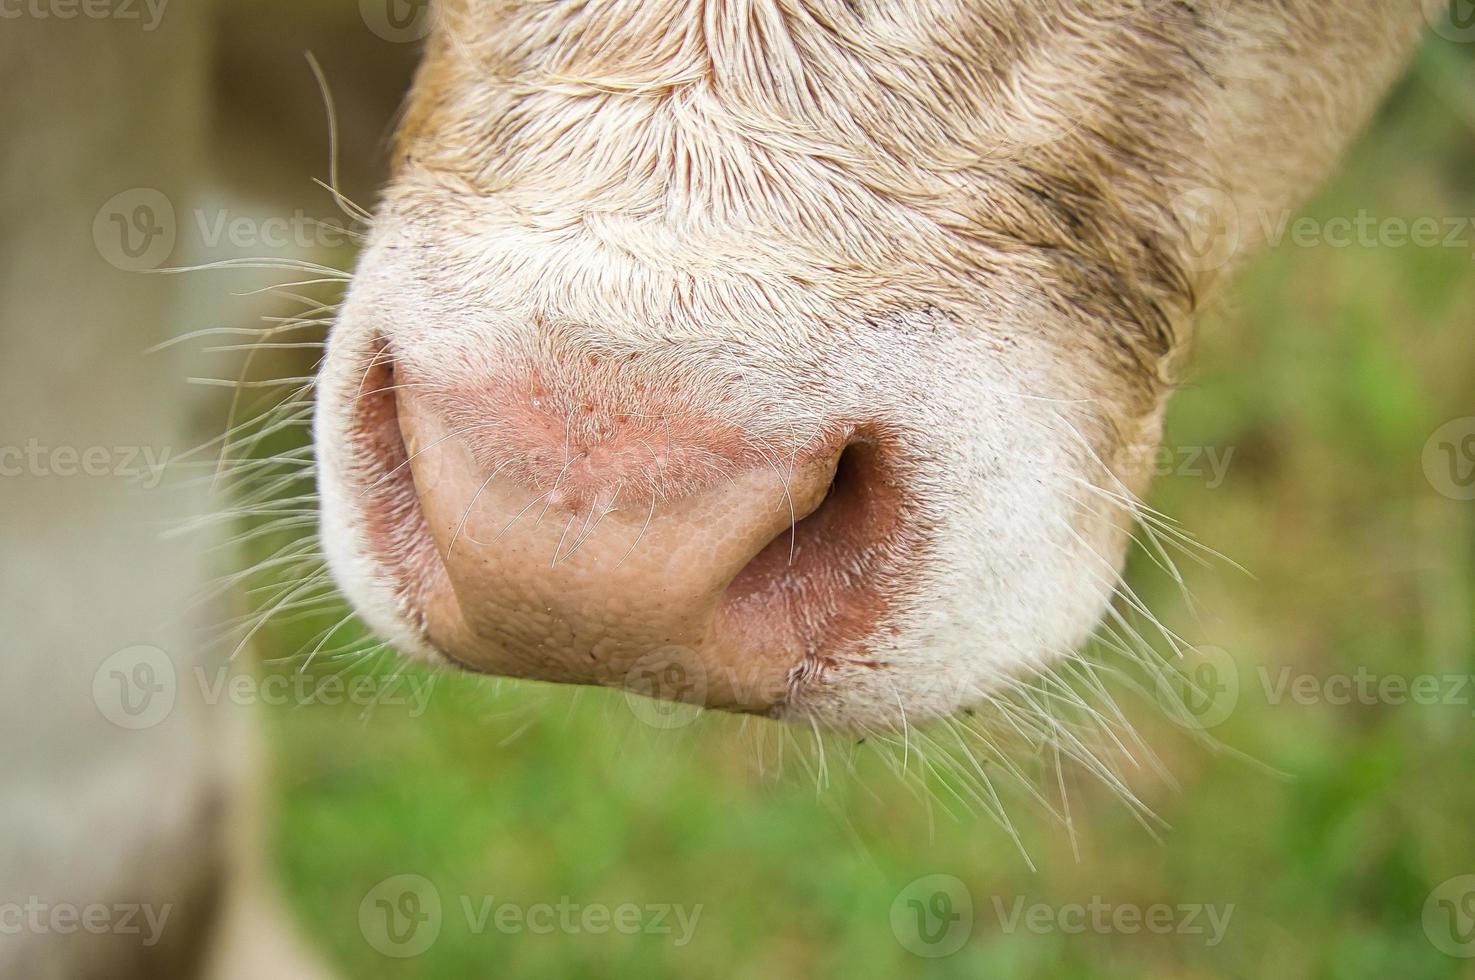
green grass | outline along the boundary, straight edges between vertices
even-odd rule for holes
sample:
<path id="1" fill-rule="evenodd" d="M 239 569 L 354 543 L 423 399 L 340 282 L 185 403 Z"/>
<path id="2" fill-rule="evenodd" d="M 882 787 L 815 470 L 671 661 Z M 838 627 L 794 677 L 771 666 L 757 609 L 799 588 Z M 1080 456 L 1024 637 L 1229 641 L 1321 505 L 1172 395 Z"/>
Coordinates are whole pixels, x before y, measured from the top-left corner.
<path id="1" fill-rule="evenodd" d="M 269 709 L 278 800 L 277 854 L 296 914 L 347 977 L 1108 977 L 1440 978 L 1472 975 L 1470 963 L 1437 950 L 1421 924 L 1426 896 L 1445 879 L 1475 872 L 1475 690 L 1464 705 L 1269 703 L 1264 688 L 1284 668 L 1309 675 L 1475 673 L 1475 507 L 1434 493 L 1420 468 L 1424 443 L 1443 421 L 1475 413 L 1475 256 L 1466 248 L 1278 248 L 1260 259 L 1203 329 L 1192 375 L 1170 412 L 1168 446 L 1234 449 L 1222 486 L 1185 473 L 1159 479 L 1152 502 L 1252 572 L 1253 578 L 1222 564 L 1192 571 L 1193 608 L 1138 555 L 1131 579 L 1150 605 L 1190 640 L 1229 651 L 1242 689 L 1212 748 L 1174 725 L 1150 696 L 1122 702 L 1177 784 L 1145 768 L 1129 770 L 1133 789 L 1165 823 L 1154 837 L 1107 788 L 1066 766 L 1076 840 L 1017 791 L 1004 800 L 1034 869 L 995 819 L 956 804 L 940 782 L 895 777 L 872 745 L 830 757 L 828 785 L 818 786 L 805 753 L 790 752 L 781 775 L 757 772 L 752 734 L 724 717 L 665 732 L 640 724 L 619 694 L 441 676 L 422 717 L 403 707 L 300 705 Z M 1475 215 L 1475 134 L 1450 104 L 1475 105 L 1468 49 L 1431 47 L 1340 176 L 1306 211 L 1313 215 Z M 702 906 L 689 944 L 667 935 L 475 932 L 462 914 L 458 896 L 502 902 Z M 1222 944 L 1198 935 L 1005 930 L 997 910 L 1022 896 L 1030 903 L 1205 903 L 1235 907 Z M 937 872 L 957 876 L 973 896 L 972 936 L 955 955 L 927 960 L 906 950 L 891 929 L 892 903 L 912 880 Z M 382 956 L 360 931 L 360 900 L 382 879 L 407 872 L 430 879 L 444 902 L 438 939 L 414 959 Z M 307 633 L 285 627 L 270 634 L 267 657 L 292 652 Z"/>

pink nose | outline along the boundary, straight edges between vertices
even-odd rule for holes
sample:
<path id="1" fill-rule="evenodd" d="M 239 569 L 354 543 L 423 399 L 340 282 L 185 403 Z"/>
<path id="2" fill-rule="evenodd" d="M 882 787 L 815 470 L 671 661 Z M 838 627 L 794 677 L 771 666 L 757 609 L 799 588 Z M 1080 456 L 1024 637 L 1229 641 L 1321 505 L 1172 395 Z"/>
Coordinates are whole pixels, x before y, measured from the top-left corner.
<path id="1" fill-rule="evenodd" d="M 898 497 L 874 447 L 843 425 L 797 437 L 787 431 L 764 434 L 684 403 L 668 389 L 537 380 L 430 389 L 401 380 L 396 392 L 398 420 L 420 510 L 449 585 L 426 594 L 420 614 L 429 643 L 468 668 L 502 675 L 619 686 L 740 711 L 770 711 L 834 652 L 862 640 L 884 606 L 877 581 L 898 516 Z M 650 679 L 674 677 L 680 690 L 649 689 Z"/>

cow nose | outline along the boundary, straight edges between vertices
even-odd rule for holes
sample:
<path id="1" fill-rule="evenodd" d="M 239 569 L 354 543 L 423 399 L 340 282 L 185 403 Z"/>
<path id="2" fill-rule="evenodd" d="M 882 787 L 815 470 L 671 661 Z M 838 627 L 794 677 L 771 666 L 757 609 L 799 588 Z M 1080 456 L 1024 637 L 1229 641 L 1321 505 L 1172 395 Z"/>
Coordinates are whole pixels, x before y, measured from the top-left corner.
<path id="1" fill-rule="evenodd" d="M 448 587 L 431 594 L 422 613 L 429 641 L 461 666 L 498 675 L 645 689 L 651 677 L 679 676 L 681 690 L 652 692 L 739 711 L 760 712 L 775 706 L 817 642 L 800 621 L 845 604 L 834 593 L 840 573 L 832 566 L 863 519 L 867 494 L 858 486 L 835 493 L 837 466 L 849 438 L 844 428 L 800 440 L 728 424 L 715 414 L 647 404 L 614 406 L 522 380 L 481 390 L 475 399 L 422 397 L 416 384 L 397 386 L 398 422 L 424 524 L 442 561 Z M 824 527 L 808 521 L 833 496 Z"/>

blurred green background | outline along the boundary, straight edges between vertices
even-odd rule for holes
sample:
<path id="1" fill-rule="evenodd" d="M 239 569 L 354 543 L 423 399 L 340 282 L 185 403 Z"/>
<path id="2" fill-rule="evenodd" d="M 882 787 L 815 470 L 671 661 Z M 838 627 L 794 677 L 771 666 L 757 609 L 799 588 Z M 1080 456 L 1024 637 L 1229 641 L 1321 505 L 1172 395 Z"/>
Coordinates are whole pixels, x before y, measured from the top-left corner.
<path id="1" fill-rule="evenodd" d="M 324 656 L 313 669 L 369 677 L 381 704 L 292 703 L 263 709 L 273 745 L 274 850 L 295 914 L 347 977 L 1244 977 L 1431 978 L 1474 976 L 1470 961 L 1440 950 L 1475 902 L 1449 880 L 1475 871 L 1475 687 L 1444 679 L 1434 704 L 1383 696 L 1339 704 L 1326 679 L 1475 675 L 1475 504 L 1445 495 L 1425 474 L 1426 445 L 1445 422 L 1475 414 L 1475 228 L 1468 217 L 1458 245 L 1297 246 L 1288 240 L 1258 260 L 1204 322 L 1192 371 L 1173 405 L 1154 505 L 1233 562 L 1180 560 L 1193 601 L 1144 554 L 1134 555 L 1129 583 L 1171 628 L 1209 652 L 1186 663 L 1188 715 L 1147 684 L 1111 687 L 1121 711 L 1161 759 L 1161 769 L 1116 755 L 1128 787 L 1161 822 L 1147 824 L 1079 764 L 1021 758 L 1052 806 L 1069 797 L 1070 829 L 992 763 L 973 771 L 944 730 L 901 751 L 829 738 L 821 751 L 807 734 L 717 716 L 661 729 L 620 693 L 427 674 L 388 657 Z M 1475 216 L 1475 61 L 1470 44 L 1432 41 L 1340 174 L 1303 213 L 1320 219 Z M 307 177 L 325 175 L 321 111 L 293 44 L 279 72 L 306 84 L 275 101 L 222 70 L 222 101 L 260 122 L 222 130 L 222 149 L 296 125 L 305 136 L 277 155 L 280 180 L 252 191 L 265 211 L 308 199 L 317 215 L 331 207 Z M 352 55 L 329 40 L 319 50 L 340 103 L 360 201 L 369 204 L 396 88 L 414 57 L 404 44 Z M 671 934 L 499 929 L 485 902 L 521 907 L 670 905 L 701 911 L 687 942 L 673 914 Z M 434 940 L 416 956 L 386 956 L 374 934 L 380 883 L 403 874 L 426 880 L 442 904 Z M 291 675 L 336 615 L 276 621 L 255 636 L 263 672 Z M 1077 930 L 1072 908 L 1096 903 L 1129 910 L 1172 905 L 1169 935 L 1122 925 Z M 242 51 L 272 2 L 233 7 Z M 960 917 L 931 920 L 947 936 L 934 945 L 915 932 L 918 910 Z M 950 909 L 924 877 L 952 875 Z M 993 780 L 1017 844 L 982 787 Z M 259 559 L 287 541 L 269 534 L 251 546 Z M 292 373 L 305 366 L 284 353 L 269 365 Z M 1229 923 L 1215 943 L 1206 906 Z M 313 257 L 346 268 L 351 249 Z M 392 704 L 428 684 L 424 703 Z M 358 69 L 385 58 L 392 72 Z"/>

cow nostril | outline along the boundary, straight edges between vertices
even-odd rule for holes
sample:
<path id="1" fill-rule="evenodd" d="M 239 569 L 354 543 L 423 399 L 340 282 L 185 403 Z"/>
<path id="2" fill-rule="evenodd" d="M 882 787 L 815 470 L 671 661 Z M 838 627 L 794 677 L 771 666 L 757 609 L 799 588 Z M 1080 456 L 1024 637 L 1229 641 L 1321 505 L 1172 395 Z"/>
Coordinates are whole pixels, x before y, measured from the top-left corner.
<path id="1" fill-rule="evenodd" d="M 354 395 L 350 434 L 356 451 L 355 462 L 372 478 L 363 494 L 381 495 L 391 489 L 390 484 L 397 479 L 400 489 L 411 485 L 407 464 L 408 454 L 400 424 L 397 391 L 397 373 L 393 356 L 386 343 L 376 342 L 370 349 Z"/>
<path id="2" fill-rule="evenodd" d="M 393 602 L 407 609 L 413 637 L 404 638 L 411 644 L 423 643 L 423 611 L 431 595 L 446 582 L 444 565 L 438 556 L 422 509 L 411 464 L 415 451 L 407 441 L 402 425 L 399 392 L 406 385 L 388 343 L 377 339 L 361 353 L 361 360 L 342 394 L 349 407 L 345 437 L 347 451 L 338 459 L 323 463 L 344 468 L 345 485 L 352 488 L 355 520 L 352 531 L 382 570 Z"/>
<path id="3" fill-rule="evenodd" d="M 786 568 L 810 565 L 861 504 L 864 494 L 863 449 L 855 444 L 846 446 L 837 459 L 830 481 L 819 503 L 808 514 L 796 515 L 796 519 L 776 535 L 738 574 L 729 589 L 729 595 L 739 598 L 765 589 Z"/>
<path id="4" fill-rule="evenodd" d="M 816 508 L 794 524 L 792 531 L 776 538 L 774 544 L 782 545 L 787 541 L 792 543 L 796 558 L 799 540 L 803 537 L 807 550 L 821 546 L 826 531 L 833 533 L 859 505 L 864 492 L 864 464 L 860 450 L 853 444 L 845 447 L 837 461 L 835 470 L 825 494 Z"/>
<path id="5" fill-rule="evenodd" d="M 900 509 L 896 480 L 879 445 L 869 439 L 855 439 L 840 453 L 828 490 L 816 508 L 773 538 L 734 578 L 725 595 L 725 614 L 751 623 L 785 623 L 783 634 L 770 639 L 805 655 L 859 637 L 868 628 L 884 599 L 879 586 L 896 535 Z"/>
<path id="6" fill-rule="evenodd" d="M 813 518 L 822 517 L 822 512 L 828 508 L 832 509 L 846 506 L 864 492 L 863 484 L 865 463 L 862 457 L 864 450 L 860 444 L 853 443 L 846 446 L 837 461 L 835 473 L 820 506 L 804 520 L 809 521 Z"/>

